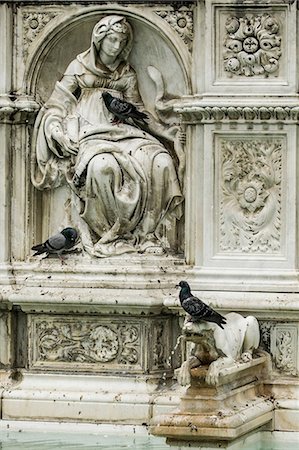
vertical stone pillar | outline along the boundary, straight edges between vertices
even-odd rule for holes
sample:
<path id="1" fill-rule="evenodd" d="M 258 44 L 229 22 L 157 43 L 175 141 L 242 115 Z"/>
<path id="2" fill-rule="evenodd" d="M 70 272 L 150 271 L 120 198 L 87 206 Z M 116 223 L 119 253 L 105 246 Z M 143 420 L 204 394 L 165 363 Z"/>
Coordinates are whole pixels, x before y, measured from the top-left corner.
<path id="1" fill-rule="evenodd" d="M 14 110 L 14 105 L 10 95 L 12 88 L 12 37 L 13 33 L 12 26 L 12 7 L 6 4 L 0 4 L 0 40 L 1 44 L 0 55 L 0 65 L 1 69 L 0 74 L 0 284 L 11 284 L 10 259 L 10 202 L 11 194 L 10 189 L 11 183 L 10 162 L 11 156 L 11 116 Z M 0 292 L 0 339 L 1 343 L 0 354 L 0 367 L 5 368 L 10 367 L 12 363 L 11 330 L 11 313 L 8 306 Z M 1 379 L 5 374 L 1 372 Z"/>
<path id="2" fill-rule="evenodd" d="M 10 181 L 11 177 L 10 170 L 11 146 L 11 115 L 14 110 L 14 105 L 10 95 L 12 88 L 12 37 L 13 33 L 12 26 L 12 7 L 7 4 L 0 4 L 0 39 L 1 43 L 0 60 L 0 137 L 0 231 L 0 279 L 4 285 L 10 282 L 9 268 L 10 254 L 10 188 L 11 184 Z"/>

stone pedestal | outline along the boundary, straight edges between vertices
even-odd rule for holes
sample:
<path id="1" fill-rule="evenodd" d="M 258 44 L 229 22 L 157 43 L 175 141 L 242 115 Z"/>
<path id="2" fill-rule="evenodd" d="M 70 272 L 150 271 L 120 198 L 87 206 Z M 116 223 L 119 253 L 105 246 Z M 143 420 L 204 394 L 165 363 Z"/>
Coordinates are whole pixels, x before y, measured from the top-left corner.
<path id="1" fill-rule="evenodd" d="M 206 367 L 192 369 L 192 384 L 181 398 L 179 409 L 171 413 L 153 418 L 151 428 L 151 433 L 158 436 L 166 436 L 168 440 L 197 441 L 211 441 L 215 442 L 233 440 L 265 425 L 272 426 L 274 404 L 264 396 L 263 379 L 266 373 L 269 360 L 269 356 L 262 355 L 257 357 L 250 362 L 237 364 L 233 368 L 222 369 L 217 386 L 210 386 L 205 383 L 205 378 L 207 371 Z"/>

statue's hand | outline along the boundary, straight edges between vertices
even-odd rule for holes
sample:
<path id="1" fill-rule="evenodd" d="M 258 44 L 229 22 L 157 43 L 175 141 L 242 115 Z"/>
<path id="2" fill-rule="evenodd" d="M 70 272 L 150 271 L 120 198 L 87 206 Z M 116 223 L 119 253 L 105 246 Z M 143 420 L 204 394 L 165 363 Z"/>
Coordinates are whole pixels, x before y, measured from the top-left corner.
<path id="1" fill-rule="evenodd" d="M 74 143 L 71 142 L 67 135 L 64 134 L 60 126 L 58 124 L 53 127 L 51 134 L 52 138 L 56 141 L 60 148 L 63 154 L 63 156 L 68 156 L 71 154 L 77 155 L 78 151 L 78 146 Z"/>

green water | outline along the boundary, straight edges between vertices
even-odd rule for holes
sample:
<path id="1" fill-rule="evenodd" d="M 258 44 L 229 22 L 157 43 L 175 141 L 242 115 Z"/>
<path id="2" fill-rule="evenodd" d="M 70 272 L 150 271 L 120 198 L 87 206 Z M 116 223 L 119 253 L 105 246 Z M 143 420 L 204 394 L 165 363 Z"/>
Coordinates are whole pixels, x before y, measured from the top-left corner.
<path id="1" fill-rule="evenodd" d="M 170 446 L 166 444 L 165 439 L 147 435 L 146 430 L 136 433 L 133 427 L 130 431 L 125 433 L 116 427 L 114 431 L 99 428 L 95 431 L 89 431 L 79 432 L 75 424 L 69 424 L 67 430 L 58 430 L 52 429 L 49 431 L 47 424 L 40 424 L 37 431 L 25 430 L 21 428 L 8 429 L 9 427 L 0 429 L 0 450 L 39 450 L 62 449 L 75 450 L 79 449 L 92 450 L 180 450 L 196 449 L 203 450 L 225 448 L 228 450 L 299 450 L 299 433 L 276 433 L 275 436 L 270 433 L 258 433 L 247 438 L 241 439 L 237 442 L 230 444 L 226 446 L 219 443 L 212 445 L 202 446 L 198 443 L 190 447 L 186 444 Z"/>
<path id="2" fill-rule="evenodd" d="M 165 444 L 165 439 L 148 436 L 120 435 L 122 434 L 110 435 L 99 433 L 97 435 L 64 433 L 46 432 L 10 431 L 0 431 L 0 450 L 42 450 L 63 449 L 74 450 L 78 449 L 93 450 L 97 449 L 104 450 L 163 450 L 171 448 Z"/>

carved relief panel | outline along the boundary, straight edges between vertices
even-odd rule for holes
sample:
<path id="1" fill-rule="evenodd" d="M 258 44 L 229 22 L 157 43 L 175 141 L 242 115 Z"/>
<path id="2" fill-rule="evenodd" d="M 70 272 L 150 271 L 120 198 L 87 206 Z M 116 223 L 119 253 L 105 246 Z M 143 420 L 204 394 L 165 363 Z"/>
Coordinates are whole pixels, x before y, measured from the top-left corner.
<path id="1" fill-rule="evenodd" d="M 217 131 L 217 125 L 206 125 L 205 142 L 205 163 L 206 183 L 204 189 L 204 232 L 205 238 L 204 253 L 204 265 L 222 265 L 225 258 L 231 267 L 240 266 L 238 261 L 242 261 L 242 267 L 260 267 L 260 261 L 263 260 L 263 267 L 293 267 L 295 249 L 293 244 L 295 237 L 293 233 L 295 220 L 294 211 L 286 206 L 295 201 L 295 192 L 288 182 L 289 177 L 295 176 L 295 136 L 291 133 L 280 132 L 278 127 L 274 125 L 271 133 L 260 126 L 253 126 L 254 130 L 250 131 L 240 124 L 234 132 L 231 125 L 222 126 L 223 131 Z M 209 150 L 212 146 L 213 152 Z"/>
<path id="2" fill-rule="evenodd" d="M 282 190 L 283 152 L 285 148 L 285 140 L 280 137 L 238 137 L 220 137 L 218 143 L 218 167 L 216 178 L 219 182 L 218 187 L 218 200 L 219 220 L 217 233 L 219 246 L 218 251 L 222 253 L 279 254 L 281 250 L 281 224 L 282 206 L 281 202 Z"/>
<path id="3" fill-rule="evenodd" d="M 289 5 L 275 5 L 268 9 L 251 5 L 244 8 L 243 4 L 239 6 L 228 0 L 220 5 L 214 1 L 210 2 L 207 26 L 212 22 L 211 35 L 208 39 L 211 50 L 207 57 L 207 65 L 212 63 L 211 72 L 207 71 L 211 86 L 228 86 L 236 84 L 246 91 L 250 85 L 256 86 L 258 92 L 262 92 L 262 86 L 269 91 L 275 89 L 277 85 L 283 86 L 287 91 L 295 82 L 294 74 L 295 66 L 293 66 L 291 54 L 295 57 L 296 51 L 287 34 L 287 29 L 296 29 L 295 21 L 296 13 Z"/>
<path id="4" fill-rule="evenodd" d="M 244 75 L 247 77 L 262 75 L 265 77 L 278 76 L 280 67 L 279 63 L 281 56 L 281 25 L 277 14 L 270 14 L 266 13 L 260 14 L 245 14 L 240 18 L 228 13 L 226 17 L 225 26 L 225 37 L 223 47 L 224 70 L 231 76 L 236 75 Z"/>
<path id="5" fill-rule="evenodd" d="M 81 320 L 74 316 L 59 316 L 33 315 L 30 320 L 29 327 L 30 331 L 29 346 L 29 367 L 33 369 L 70 370 L 78 370 L 102 372 L 110 372 L 124 370 L 135 373 L 146 371 L 155 371 L 168 368 L 166 359 L 169 354 L 170 340 L 170 320 L 166 318 L 139 320 L 131 317 L 124 320 L 116 316 L 113 318 L 85 317 Z"/>
<path id="6" fill-rule="evenodd" d="M 285 376 L 297 376 L 299 369 L 299 361 L 298 346 L 299 332 L 298 323 L 277 323 L 273 321 L 263 321 L 260 323 L 261 335 L 261 346 L 272 355 L 273 369 Z"/>
<path id="7" fill-rule="evenodd" d="M 275 327 L 273 331 L 273 335 L 271 341 L 271 352 L 273 356 L 275 366 L 279 371 L 284 373 L 290 375 L 296 376 L 298 372 L 298 325 L 280 324 Z"/>
<path id="8" fill-rule="evenodd" d="M 164 36 L 155 32 L 157 26 L 163 26 L 166 20 L 166 34 L 174 34 L 174 40 L 183 51 L 185 62 L 189 61 L 193 32 L 193 17 L 192 8 L 169 9 L 149 8 L 149 21 L 140 20 L 144 11 L 133 17 L 129 14 L 107 14 L 104 6 L 91 9 L 87 17 L 85 10 L 78 8 L 77 18 L 72 10 L 61 16 L 58 9 L 36 10 L 25 9 L 18 17 L 18 25 L 23 39 L 18 38 L 28 68 L 28 91 L 44 106 L 35 122 L 31 141 L 32 163 L 31 184 L 42 193 L 33 192 L 37 204 L 42 206 L 38 214 L 41 218 L 41 226 L 30 234 L 41 235 L 37 240 L 44 240 L 59 229 L 71 225 L 79 230 L 83 252 L 93 257 L 105 258 L 129 253 L 137 255 L 179 253 L 183 245 L 183 180 L 185 165 L 185 156 L 177 114 L 163 113 L 163 105 L 170 95 L 180 96 L 187 89 L 188 77 L 174 50 Z M 106 93 L 119 100 L 132 103 L 149 123 L 143 120 L 147 135 L 141 125 L 123 118 L 114 124 L 115 115 L 103 100 Z M 103 166 L 94 170 L 98 174 L 109 165 L 114 183 L 108 182 L 109 187 L 99 186 L 98 193 L 88 186 L 89 180 L 93 183 L 92 168 L 94 164 Z M 120 48 L 106 60 L 104 48 L 112 36 L 120 41 Z M 165 59 L 177 74 L 175 78 L 169 75 L 171 71 L 165 69 Z M 84 104 L 92 93 L 93 104 Z M 43 56 L 37 60 L 37 54 L 43 47 Z M 107 174 L 98 178 L 103 184 Z M 162 105 L 158 113 L 157 101 Z"/>

